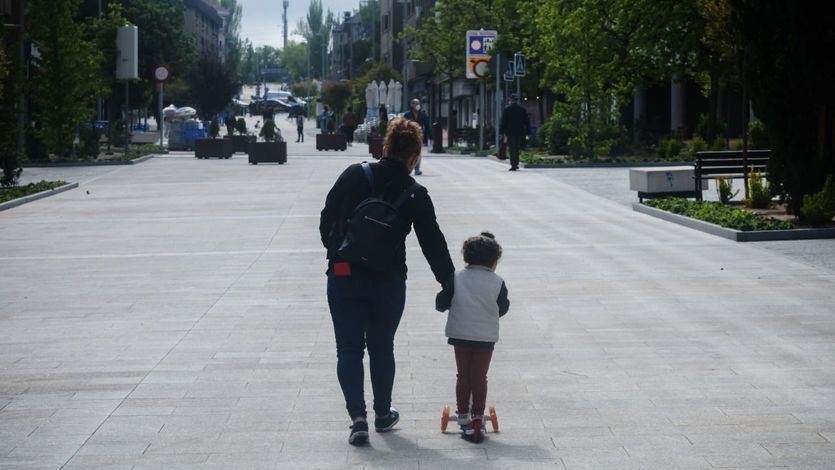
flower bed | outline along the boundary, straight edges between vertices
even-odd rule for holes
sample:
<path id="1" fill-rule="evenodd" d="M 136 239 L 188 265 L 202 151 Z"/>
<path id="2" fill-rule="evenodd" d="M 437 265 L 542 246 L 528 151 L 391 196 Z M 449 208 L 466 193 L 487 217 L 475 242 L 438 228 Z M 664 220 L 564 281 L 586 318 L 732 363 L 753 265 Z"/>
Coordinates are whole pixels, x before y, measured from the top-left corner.
<path id="1" fill-rule="evenodd" d="M 702 201 L 694 201 L 681 198 L 670 198 L 666 199 L 650 199 L 643 203 L 648 206 L 676 214 L 715 224 L 723 227 L 741 231 L 756 231 L 787 230 L 796 228 L 793 224 L 787 221 L 773 219 L 738 208 L 725 205 L 718 202 Z"/>
<path id="2" fill-rule="evenodd" d="M 49 181 L 43 180 L 39 182 L 7 188 L 0 190 L 0 203 L 9 201 L 34 194 L 44 191 L 51 190 L 67 184 L 65 181 Z"/>

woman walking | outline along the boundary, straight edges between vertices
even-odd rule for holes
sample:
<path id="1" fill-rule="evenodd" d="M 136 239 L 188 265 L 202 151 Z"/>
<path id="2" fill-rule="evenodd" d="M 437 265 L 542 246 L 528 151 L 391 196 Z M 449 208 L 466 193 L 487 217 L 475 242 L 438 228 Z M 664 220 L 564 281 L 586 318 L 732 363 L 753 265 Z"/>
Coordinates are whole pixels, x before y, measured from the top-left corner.
<path id="1" fill-rule="evenodd" d="M 368 349 L 374 399 L 375 427 L 377 432 L 390 431 L 399 420 L 400 414 L 391 405 L 391 393 L 395 376 L 394 337 L 405 306 L 406 264 L 405 238 L 413 227 L 424 255 L 440 285 L 454 272 L 446 241 L 437 223 L 432 202 L 426 189 L 415 182 L 410 175 L 420 156 L 423 136 L 419 125 L 399 117 L 389 123 L 383 147 L 383 158 L 378 162 L 351 165 L 343 172 L 329 192 L 320 220 L 320 236 L 328 254 L 327 293 L 337 346 L 337 374 L 352 424 L 348 443 L 358 445 L 368 442 L 369 432 L 364 394 L 363 350 Z"/>

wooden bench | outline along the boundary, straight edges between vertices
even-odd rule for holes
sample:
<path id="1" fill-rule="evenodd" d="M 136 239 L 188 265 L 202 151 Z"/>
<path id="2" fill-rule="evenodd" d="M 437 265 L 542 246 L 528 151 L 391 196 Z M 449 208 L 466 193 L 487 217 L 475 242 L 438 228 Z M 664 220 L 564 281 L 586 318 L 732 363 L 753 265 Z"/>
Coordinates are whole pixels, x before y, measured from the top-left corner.
<path id="1" fill-rule="evenodd" d="M 697 200 L 702 200 L 702 180 L 707 179 L 715 179 L 719 177 L 734 179 L 745 178 L 745 166 L 742 151 L 706 151 L 697 153 L 694 171 L 695 187 L 696 185 L 695 196 Z M 747 173 L 754 171 L 764 174 L 766 173 L 771 153 L 771 150 L 748 150 L 747 155 Z"/>

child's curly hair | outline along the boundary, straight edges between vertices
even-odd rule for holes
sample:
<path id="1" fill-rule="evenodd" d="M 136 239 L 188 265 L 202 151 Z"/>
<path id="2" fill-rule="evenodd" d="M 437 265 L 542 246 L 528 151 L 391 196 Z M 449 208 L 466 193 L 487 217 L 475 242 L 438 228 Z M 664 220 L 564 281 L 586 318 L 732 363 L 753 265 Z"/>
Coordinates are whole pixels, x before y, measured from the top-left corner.
<path id="1" fill-rule="evenodd" d="M 402 118 L 395 118 L 389 122 L 383 146 L 383 155 L 395 158 L 401 161 L 406 162 L 420 154 L 423 138 L 423 134 L 420 126 L 415 122 Z"/>
<path id="2" fill-rule="evenodd" d="M 466 264 L 475 265 L 491 268 L 498 262 L 502 255 L 502 247 L 495 239 L 493 234 L 485 231 L 479 235 L 468 238 L 463 244 L 462 253 Z"/>

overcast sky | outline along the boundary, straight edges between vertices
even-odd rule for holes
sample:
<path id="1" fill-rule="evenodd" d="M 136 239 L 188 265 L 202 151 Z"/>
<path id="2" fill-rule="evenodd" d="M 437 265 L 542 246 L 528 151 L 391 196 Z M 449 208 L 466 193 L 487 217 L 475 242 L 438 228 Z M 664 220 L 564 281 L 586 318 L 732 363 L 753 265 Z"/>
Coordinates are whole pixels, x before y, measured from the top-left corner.
<path id="1" fill-rule="evenodd" d="M 242 7 L 241 38 L 248 38 L 255 46 L 268 45 L 275 47 L 281 47 L 283 34 L 282 25 L 282 0 L 238 0 Z M 309 5 L 309 0 L 289 0 L 288 15 L 288 39 L 300 40 L 300 37 L 293 37 L 298 19 L 305 16 Z M 336 13 L 353 10 L 359 8 L 359 0 L 322 0 L 324 12 L 330 9 Z"/>

